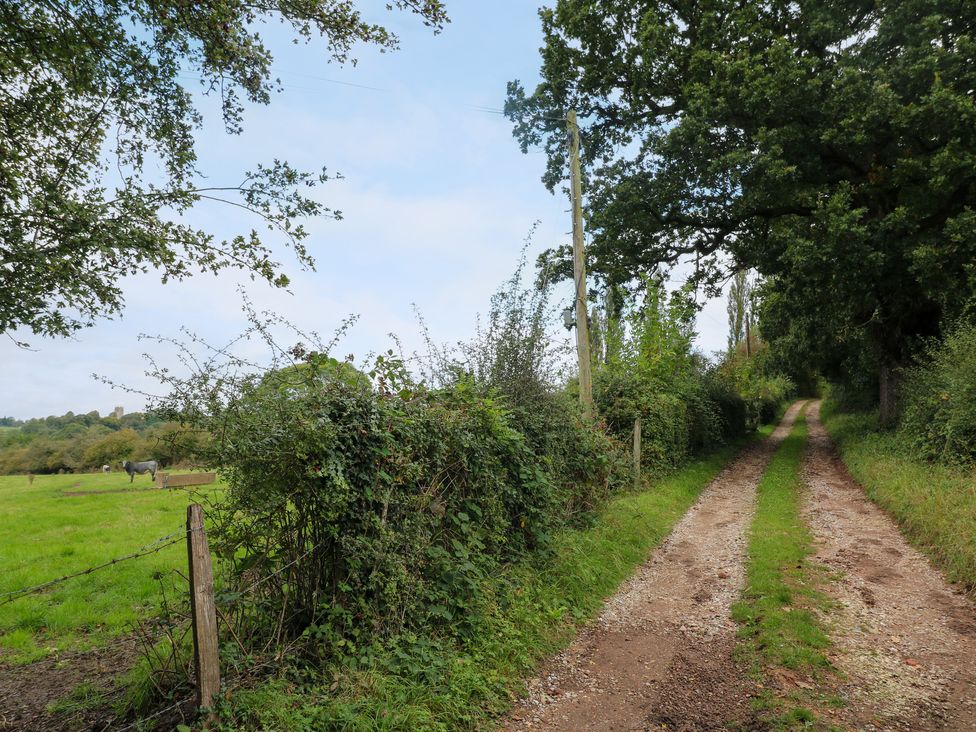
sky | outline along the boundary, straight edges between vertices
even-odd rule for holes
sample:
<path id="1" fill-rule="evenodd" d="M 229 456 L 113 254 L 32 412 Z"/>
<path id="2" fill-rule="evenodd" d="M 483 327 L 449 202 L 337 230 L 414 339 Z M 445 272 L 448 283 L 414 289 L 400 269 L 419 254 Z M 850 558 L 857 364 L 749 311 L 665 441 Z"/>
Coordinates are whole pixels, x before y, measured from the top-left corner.
<path id="1" fill-rule="evenodd" d="M 507 81 L 520 79 L 528 89 L 537 84 L 542 38 L 536 3 L 529 0 L 448 0 L 451 23 L 437 36 L 410 14 L 384 11 L 384 2 L 361 2 L 369 17 L 399 34 L 402 49 L 388 54 L 360 47 L 356 66 L 328 64 L 322 42 L 295 46 L 277 25 L 261 30 L 275 56 L 274 71 L 285 87 L 268 106 L 249 106 L 241 136 L 225 134 L 214 98 L 197 98 L 206 122 L 197 135 L 200 166 L 215 184 L 240 181 L 242 172 L 279 157 L 302 169 L 339 171 L 344 179 L 325 184 L 314 196 L 343 214 L 343 220 L 321 219 L 306 224 L 312 235 L 305 241 L 316 261 L 316 271 L 302 271 L 286 249 L 278 254 L 292 283 L 287 293 L 232 271 L 163 284 L 154 272 L 126 278 L 124 312 L 66 339 L 49 339 L 17 332 L 14 339 L 29 341 L 32 350 L 20 349 L 9 339 L 0 339 L 0 416 L 24 418 L 97 410 L 103 415 L 119 404 L 128 412 L 142 410 L 146 398 L 107 385 L 93 374 L 142 392 L 157 393 L 157 384 L 146 375 L 146 353 L 164 365 L 180 368 L 173 350 L 138 338 L 140 334 L 179 337 L 182 326 L 217 344 L 245 329 L 240 287 L 258 308 L 272 309 L 300 326 L 328 337 L 349 314 L 360 319 L 338 346 L 334 355 L 362 357 L 391 347 L 390 333 L 396 333 L 410 352 L 423 346 L 414 310 L 420 310 L 436 343 L 452 343 L 472 337 L 478 313 L 486 312 L 491 294 L 515 269 L 528 232 L 538 223 L 529 246 L 530 262 L 543 250 L 569 242 L 568 200 L 548 192 L 540 181 L 546 161 L 542 152 L 521 153 L 505 117 L 478 108 L 502 108 Z M 213 203 L 194 209 L 185 220 L 220 235 L 231 235 L 259 225 L 243 212 Z M 725 347 L 727 328 L 723 301 L 712 300 L 699 315 L 697 346 L 707 354 Z M 556 293 L 569 301 L 572 285 L 568 281 Z"/>

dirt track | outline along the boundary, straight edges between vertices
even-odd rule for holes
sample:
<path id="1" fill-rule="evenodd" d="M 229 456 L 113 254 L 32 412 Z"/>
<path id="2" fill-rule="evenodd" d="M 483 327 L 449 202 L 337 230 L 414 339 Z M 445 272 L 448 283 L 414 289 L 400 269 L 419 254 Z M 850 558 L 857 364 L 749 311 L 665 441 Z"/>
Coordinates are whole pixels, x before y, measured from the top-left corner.
<path id="1" fill-rule="evenodd" d="M 745 533 L 753 514 L 756 487 L 773 451 L 787 434 L 801 406 L 794 404 L 771 437 L 745 450 L 713 481 L 646 564 L 608 600 L 601 615 L 529 685 L 530 693 L 514 710 L 504 724 L 505 730 L 634 730 L 657 729 L 722 729 L 728 721 L 746 721 L 750 715 L 748 702 L 752 689 L 732 661 L 735 630 L 729 611 L 744 584 Z"/>
<path id="2" fill-rule="evenodd" d="M 766 729 L 749 707 L 758 687 L 734 661 L 735 630 L 729 609 L 743 587 L 745 534 L 751 520 L 757 484 L 773 450 L 786 435 L 801 405 L 795 404 L 770 439 L 745 451 L 711 484 L 661 547 L 607 603 L 599 618 L 584 629 L 573 644 L 550 662 L 503 724 L 504 730 L 668 730 L 682 732 Z M 905 541 L 894 523 L 865 496 L 837 459 L 819 421 L 819 402 L 809 409 L 810 443 L 803 466 L 808 491 L 804 514 L 817 539 L 815 561 L 832 570 L 824 589 L 836 603 L 822 620 L 834 643 L 830 658 L 840 673 L 816 684 L 789 673 L 778 674 L 764 686 L 776 696 L 788 695 L 800 688 L 843 699 L 843 707 L 820 706 L 821 719 L 843 730 L 976 731 L 976 607 L 948 586 L 937 570 Z"/>
<path id="3" fill-rule="evenodd" d="M 836 724 L 856 730 L 976 730 L 976 607 L 948 585 L 923 555 L 908 545 L 893 521 L 865 497 L 837 457 L 819 421 L 819 403 L 813 403 L 807 414 L 810 442 L 803 474 L 810 491 L 805 515 L 819 543 L 815 560 L 843 575 L 824 589 L 839 604 L 826 620 L 836 647 L 832 660 L 846 678 L 838 690 L 847 705 L 837 713 Z"/>

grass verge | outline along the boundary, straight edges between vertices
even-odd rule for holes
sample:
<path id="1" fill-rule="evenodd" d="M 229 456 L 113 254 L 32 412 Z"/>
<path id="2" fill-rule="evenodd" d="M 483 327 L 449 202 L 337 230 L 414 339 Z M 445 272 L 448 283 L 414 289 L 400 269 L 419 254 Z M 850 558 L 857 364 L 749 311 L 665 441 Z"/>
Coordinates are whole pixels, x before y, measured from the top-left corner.
<path id="1" fill-rule="evenodd" d="M 824 425 L 839 451 L 845 465 L 870 498 L 896 520 L 911 543 L 928 556 L 944 571 L 949 580 L 961 584 L 972 596 L 976 596 L 976 470 L 941 465 L 910 457 L 896 433 L 878 431 L 877 413 L 841 413 L 834 402 L 827 400 L 821 409 Z"/>
<path id="2" fill-rule="evenodd" d="M 471 619 L 472 631 L 463 641 L 407 636 L 351 653 L 346 664 L 302 678 L 297 671 L 253 689 L 236 693 L 223 711 L 228 724 L 280 730 L 443 730 L 492 728 L 491 720 L 506 710 L 522 688 L 523 679 L 543 660 L 570 642 L 580 624 L 593 616 L 604 601 L 664 537 L 743 443 L 692 463 L 644 491 L 612 499 L 589 529 L 560 532 L 549 555 L 513 566 L 491 580 L 485 590 L 485 601 Z M 768 435 L 770 426 L 751 439 Z"/>
<path id="3" fill-rule="evenodd" d="M 756 700 L 757 711 L 773 729 L 808 729 L 817 727 L 816 715 L 807 705 L 823 702 L 806 678 L 817 680 L 832 668 L 824 652 L 830 641 L 817 621 L 816 610 L 827 606 L 827 598 L 816 589 L 823 580 L 823 570 L 806 560 L 812 552 L 812 536 L 800 513 L 803 488 L 801 469 L 807 434 L 804 415 L 800 414 L 791 432 L 774 455 L 758 487 L 756 513 L 749 532 L 746 587 L 742 599 L 733 606 L 733 617 L 740 625 L 740 657 L 747 661 L 757 679 L 768 677 L 791 680 L 792 689 L 787 695 L 775 696 L 768 690 Z"/>

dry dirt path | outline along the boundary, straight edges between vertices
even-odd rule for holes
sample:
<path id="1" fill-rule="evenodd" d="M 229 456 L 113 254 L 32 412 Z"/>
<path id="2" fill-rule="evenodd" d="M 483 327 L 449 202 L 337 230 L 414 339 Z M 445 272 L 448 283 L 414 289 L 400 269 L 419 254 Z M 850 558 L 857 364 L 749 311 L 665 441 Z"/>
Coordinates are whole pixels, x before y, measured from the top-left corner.
<path id="1" fill-rule="evenodd" d="M 976 730 L 976 606 L 950 587 L 924 556 L 907 544 L 894 522 L 864 495 L 837 457 L 819 419 L 819 402 L 808 408 L 809 444 L 803 475 L 810 491 L 804 513 L 817 541 L 816 560 L 841 575 L 823 588 L 837 604 L 826 620 L 835 647 L 831 660 L 845 677 L 838 691 L 847 703 L 834 721 L 849 730 Z"/>
<path id="2" fill-rule="evenodd" d="M 746 449 L 717 476 L 650 559 L 606 603 L 600 617 L 584 628 L 571 646 L 551 660 L 541 676 L 529 683 L 529 696 L 520 702 L 502 725 L 505 730 L 721 730 L 730 722 L 750 719 L 749 698 L 754 687 L 731 659 L 736 630 L 729 609 L 743 588 L 746 532 L 753 516 L 756 487 L 773 452 L 789 432 L 802 403 L 793 404 L 771 437 Z"/>

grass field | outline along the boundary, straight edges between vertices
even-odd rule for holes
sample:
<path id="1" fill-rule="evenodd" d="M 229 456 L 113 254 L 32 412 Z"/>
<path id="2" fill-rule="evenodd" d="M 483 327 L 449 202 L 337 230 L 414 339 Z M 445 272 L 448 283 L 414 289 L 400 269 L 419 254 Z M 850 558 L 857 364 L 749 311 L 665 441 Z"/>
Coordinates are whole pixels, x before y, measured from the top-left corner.
<path id="1" fill-rule="evenodd" d="M 8 592 L 63 576 L 131 553 L 158 538 L 182 530 L 190 494 L 181 490 L 115 491 L 130 488 L 128 475 L 119 472 L 106 474 L 71 474 L 35 476 L 31 484 L 26 476 L 0 476 L 0 604 Z M 184 586 L 172 570 L 186 571 L 185 543 L 179 542 L 158 552 L 64 582 L 47 590 L 0 605 L 0 661 L 18 663 L 29 662 L 50 653 L 96 646 L 130 629 L 136 621 L 147 616 L 159 605 L 161 586 L 182 591 Z M 147 489 L 152 485 L 149 475 L 137 476 L 133 487 Z M 65 492 L 104 491 L 98 494 L 70 496 Z"/>

